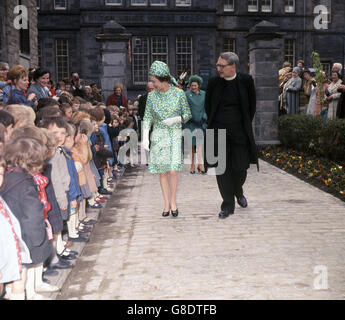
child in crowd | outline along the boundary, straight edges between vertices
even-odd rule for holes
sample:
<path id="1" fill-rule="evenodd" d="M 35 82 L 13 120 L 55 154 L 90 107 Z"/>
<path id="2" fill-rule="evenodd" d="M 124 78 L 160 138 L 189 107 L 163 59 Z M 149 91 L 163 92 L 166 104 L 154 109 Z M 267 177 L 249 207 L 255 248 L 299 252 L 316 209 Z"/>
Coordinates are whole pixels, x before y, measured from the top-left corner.
<path id="1" fill-rule="evenodd" d="M 62 149 L 66 139 L 67 127 L 66 121 L 59 117 L 55 118 L 47 118 L 43 120 L 42 127 L 47 129 L 53 133 L 57 140 L 57 147 L 54 156 L 48 161 L 52 165 L 51 180 L 60 210 L 62 218 L 66 222 L 69 218 L 69 203 L 68 194 L 70 183 L 70 177 L 66 160 L 63 149 Z M 71 265 L 65 261 L 54 256 L 51 262 L 48 266 L 48 273 L 55 269 L 71 268 Z M 56 238 L 56 248 L 57 254 L 62 254 L 64 250 L 64 245 L 61 232 Z"/>
<path id="2" fill-rule="evenodd" d="M 14 117 L 8 112 L 3 110 L 0 110 L 0 124 L 1 124 L 5 127 L 5 131 L 3 132 L 4 136 L 4 142 L 6 142 L 10 139 L 15 123 Z"/>
<path id="3" fill-rule="evenodd" d="M 93 160 L 101 178 L 100 181 L 100 186 L 97 191 L 102 195 L 109 195 L 113 193 L 106 188 L 108 184 L 104 177 L 104 172 L 108 167 L 108 159 L 112 157 L 113 153 L 106 148 L 104 144 L 104 139 L 103 135 L 99 132 L 99 123 L 104 121 L 104 115 L 103 118 L 100 120 L 95 117 L 92 122 L 94 126 L 94 131 L 91 136 L 90 141 L 91 139 L 92 146 Z"/>
<path id="4" fill-rule="evenodd" d="M 63 91 L 65 91 L 66 87 L 65 82 L 63 81 L 59 81 L 57 86 L 56 95 L 57 97 L 61 97 L 60 96 Z"/>
<path id="5" fill-rule="evenodd" d="M 3 186 L 0 190 L 0 194 L 20 223 L 22 237 L 30 252 L 31 263 L 23 262 L 23 269 L 21 272 L 21 279 L 12 283 L 9 294 L 11 299 L 19 299 L 24 300 L 24 287 L 26 290 L 26 299 L 42 299 L 43 297 L 36 294 L 34 286 L 34 275 L 28 276 L 34 271 L 33 267 L 40 265 L 50 257 L 52 250 L 52 246 L 48 239 L 43 213 L 44 207 L 38 196 L 36 187 L 33 178 L 34 174 L 41 171 L 43 167 L 47 150 L 43 143 L 36 139 L 30 138 L 19 138 L 6 144 L 4 152 L 7 169 L 5 174 Z M 17 201 L 20 194 L 21 201 Z"/>
<path id="6" fill-rule="evenodd" d="M 67 123 L 67 137 L 66 137 L 63 149 L 65 157 L 67 162 L 70 179 L 70 184 L 68 192 L 69 202 L 69 218 L 67 222 L 68 227 L 69 241 L 75 241 L 82 242 L 87 241 L 87 239 L 80 237 L 77 229 L 79 225 L 78 212 L 78 208 L 82 200 L 82 193 L 78 181 L 78 174 L 73 157 L 72 152 L 73 148 L 75 144 L 76 130 L 75 126 L 73 124 Z"/>

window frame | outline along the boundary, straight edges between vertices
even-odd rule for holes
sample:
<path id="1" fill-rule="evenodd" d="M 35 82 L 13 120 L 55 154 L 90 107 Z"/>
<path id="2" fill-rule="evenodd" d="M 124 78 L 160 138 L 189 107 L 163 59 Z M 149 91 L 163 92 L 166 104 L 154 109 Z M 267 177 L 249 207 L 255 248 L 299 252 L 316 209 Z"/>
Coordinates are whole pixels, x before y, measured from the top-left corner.
<path id="1" fill-rule="evenodd" d="M 261 12 L 267 13 L 271 13 L 273 9 L 273 3 L 272 3 L 273 1 L 271 0 L 261 0 Z M 263 10 L 263 8 L 264 6 L 267 7 L 265 6 L 269 7 L 266 5 L 263 5 L 263 2 L 265 1 L 270 1 L 269 10 Z"/>
<path id="2" fill-rule="evenodd" d="M 291 62 L 292 65 L 296 65 L 296 39 L 286 38 L 288 39 L 284 39 L 284 61 L 288 61 Z M 286 54 L 286 49 L 287 41 L 291 41 L 293 45 L 293 54 Z M 292 55 L 292 61 L 288 58 L 286 57 L 291 57 Z"/>
<path id="3" fill-rule="evenodd" d="M 189 2 L 189 4 L 180 4 L 182 3 L 178 4 L 177 1 L 179 0 L 175 0 L 175 7 L 191 7 L 192 5 L 192 0 L 188 0 Z"/>
<path id="4" fill-rule="evenodd" d="M 235 0 L 224 0 L 223 3 L 223 11 L 226 12 L 234 12 L 235 10 Z M 232 9 L 230 6 L 231 6 L 230 2 L 232 2 Z M 227 2 L 228 2 L 228 4 L 224 3 Z M 228 9 L 227 6 L 229 6 L 229 7 Z"/>
<path id="5" fill-rule="evenodd" d="M 284 12 L 287 13 L 291 13 L 291 14 L 296 12 L 296 1 L 294 0 L 285 0 L 284 7 Z M 287 4 L 285 3 L 291 1 L 293 1 L 293 6 L 289 5 L 285 5 Z M 289 8 L 293 8 L 293 11 L 289 10 L 286 9 Z"/>
<path id="6" fill-rule="evenodd" d="M 110 0 L 103 0 L 105 1 L 105 5 L 108 6 L 122 6 L 123 4 L 123 0 L 118 0 L 121 2 L 119 3 L 111 3 L 107 2 Z"/>
<path id="7" fill-rule="evenodd" d="M 189 54 L 190 56 L 190 66 L 191 68 L 190 73 L 191 74 L 187 73 L 192 76 L 194 67 L 193 64 L 194 57 L 193 52 L 193 37 L 194 36 L 185 34 L 186 35 L 180 34 L 182 35 L 177 35 L 175 41 L 175 67 L 176 75 L 178 76 L 184 70 L 178 70 L 178 56 L 181 55 L 185 55 Z M 185 53 L 187 52 L 182 53 L 178 53 L 178 42 L 180 36 L 180 38 L 185 37 L 189 37 L 190 39 L 190 53 Z"/>
<path id="8" fill-rule="evenodd" d="M 248 12 L 259 12 L 259 0 L 248 0 L 247 5 Z M 252 1 L 256 1 L 256 9 L 252 9 L 250 8 L 255 6 L 253 5 L 248 4 Z"/>
<path id="9" fill-rule="evenodd" d="M 61 38 L 56 38 L 55 40 L 55 44 L 56 62 L 56 77 L 57 81 L 60 81 L 67 77 L 69 77 L 70 69 L 70 64 L 69 57 L 70 59 L 69 48 L 69 39 Z M 61 78 L 59 78 L 59 67 L 58 58 L 62 58 L 60 57 L 67 57 L 67 70 L 63 77 Z M 66 53 L 67 51 L 67 55 L 58 55 L 58 41 L 66 41 L 67 46 Z"/>
<path id="10" fill-rule="evenodd" d="M 58 0 L 54 0 L 54 10 L 67 10 L 68 4 L 68 0 L 63 0 L 65 3 L 65 7 L 57 7 L 56 5 L 56 1 Z"/>
<path id="11" fill-rule="evenodd" d="M 134 6 L 139 7 L 148 6 L 148 0 L 143 0 L 146 2 L 144 3 L 133 3 L 133 0 L 130 1 L 130 6 Z"/>

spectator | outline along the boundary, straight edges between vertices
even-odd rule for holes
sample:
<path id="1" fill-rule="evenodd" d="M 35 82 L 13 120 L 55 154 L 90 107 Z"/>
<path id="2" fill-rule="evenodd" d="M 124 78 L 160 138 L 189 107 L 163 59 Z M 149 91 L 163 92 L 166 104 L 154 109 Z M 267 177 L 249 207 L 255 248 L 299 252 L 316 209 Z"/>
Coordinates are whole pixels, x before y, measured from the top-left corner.
<path id="1" fill-rule="evenodd" d="M 97 85 L 96 83 L 92 83 L 90 86 L 92 90 L 92 94 L 94 99 L 94 101 L 98 102 L 102 102 L 102 100 L 101 89 L 98 89 Z"/>
<path id="2" fill-rule="evenodd" d="M 10 139 L 15 123 L 14 117 L 8 112 L 4 110 L 0 110 L 0 124 L 2 124 L 3 125 L 5 129 L 4 134 L 4 141 L 6 142 Z"/>
<path id="3" fill-rule="evenodd" d="M 327 78 L 325 72 L 321 71 L 323 82 L 322 86 L 321 86 L 318 84 L 316 88 L 316 99 L 314 113 L 315 116 L 320 115 L 321 115 L 321 112 L 326 112 L 324 111 L 328 108 L 326 107 L 325 106 L 325 101 L 326 97 L 325 92 L 328 86 L 327 82 Z"/>
<path id="4" fill-rule="evenodd" d="M 11 90 L 7 104 L 23 104 L 32 107 L 35 111 L 37 107 L 37 101 L 35 93 L 28 94 L 27 97 L 25 95 L 27 91 L 29 83 L 28 76 L 28 71 L 22 66 L 19 65 L 12 67 L 8 74 L 8 77 L 11 81 L 15 87 L 15 89 Z"/>
<path id="5" fill-rule="evenodd" d="M 150 92 L 154 90 L 153 82 L 149 81 L 146 86 L 146 92 L 144 95 L 140 96 L 139 101 L 139 116 L 142 121 L 143 118 L 145 113 L 147 97 Z"/>
<path id="6" fill-rule="evenodd" d="M 9 70 L 9 66 L 8 63 L 4 62 L 0 62 L 0 81 L 6 81 L 7 79 L 7 75 L 10 69 Z"/>
<path id="7" fill-rule="evenodd" d="M 72 72 L 71 75 L 71 92 L 74 97 L 78 97 L 76 96 L 83 98 L 85 97 L 85 89 L 81 83 L 81 80 L 78 73 L 76 72 Z"/>
<path id="8" fill-rule="evenodd" d="M 204 136 L 203 132 L 206 130 L 206 124 L 207 116 L 205 110 L 205 91 L 200 89 L 202 85 L 203 81 L 201 77 L 197 75 L 194 75 L 189 78 L 188 82 L 190 86 L 191 90 L 186 92 L 187 100 L 192 114 L 192 118 L 186 123 L 185 128 L 191 132 L 189 133 L 194 135 L 191 142 L 191 145 L 189 145 L 192 163 L 191 164 L 190 173 L 194 175 L 196 170 L 195 165 L 195 152 L 198 156 L 198 172 L 205 175 L 205 169 L 203 163 L 203 154 Z"/>
<path id="9" fill-rule="evenodd" d="M 30 93 L 34 93 L 36 96 L 37 101 L 38 101 L 43 98 L 50 98 L 50 93 L 48 88 L 50 78 L 50 74 L 49 71 L 41 69 L 37 69 L 34 73 L 34 78 L 35 84 L 31 86 L 27 93 L 29 97 Z"/>
<path id="10" fill-rule="evenodd" d="M 5 145 L 5 158 L 8 169 L 4 178 L 4 184 L 1 189 L 0 194 L 19 222 L 21 228 L 22 238 L 26 244 L 30 252 L 31 263 L 23 263 L 24 268 L 18 286 L 13 284 L 11 294 L 16 294 L 19 286 L 21 297 L 17 298 L 24 300 L 24 294 L 21 289 L 26 288 L 27 299 L 35 299 L 35 294 L 34 275 L 32 275 L 33 267 L 41 264 L 49 258 L 53 249 L 51 244 L 48 240 L 43 213 L 44 207 L 38 196 L 36 187 L 32 175 L 42 170 L 46 155 L 47 150 L 43 143 L 35 139 L 29 138 L 20 138 Z M 21 201 L 17 201 L 20 194 Z M 28 279 L 25 278 L 28 272 Z"/>
<path id="11" fill-rule="evenodd" d="M 21 127 L 28 126 L 34 126 L 36 117 L 35 113 L 32 108 L 26 106 L 20 105 L 8 105 L 3 109 L 12 115 L 14 119 L 14 129 Z"/>
<path id="12" fill-rule="evenodd" d="M 328 119 L 332 119 L 336 118 L 337 110 L 338 103 L 341 95 L 338 91 L 342 83 L 342 80 L 340 79 L 340 75 L 338 72 L 332 71 L 332 81 L 325 92 L 326 96 L 326 100 L 328 104 L 328 108 L 327 117 Z"/>
<path id="13" fill-rule="evenodd" d="M 56 93 L 57 97 L 60 97 L 61 93 L 65 91 L 66 87 L 65 82 L 63 81 L 59 81 L 57 87 Z"/>
<path id="14" fill-rule="evenodd" d="M 340 78 L 342 78 L 343 70 L 343 65 L 340 63 L 334 63 L 332 67 L 332 72 L 337 72 L 340 76 Z"/>
<path id="15" fill-rule="evenodd" d="M 70 121 L 72 117 L 73 113 L 73 110 L 71 105 L 66 103 L 60 106 L 60 110 L 62 113 L 63 118 L 67 121 Z"/>
<path id="16" fill-rule="evenodd" d="M 305 80 L 304 91 L 304 93 L 308 100 L 308 104 L 306 112 L 306 114 L 310 115 L 314 115 L 316 99 L 316 90 L 317 84 L 314 78 L 312 78 L 310 70 L 306 70 L 303 72 L 303 76 Z"/>
<path id="17" fill-rule="evenodd" d="M 283 64 L 283 68 L 279 70 L 279 87 L 284 80 L 284 76 L 285 78 L 286 74 L 290 72 L 291 68 L 291 63 L 287 61 L 286 60 Z"/>
<path id="18" fill-rule="evenodd" d="M 121 107 L 121 106 L 128 110 L 128 101 L 126 97 L 124 96 L 123 91 L 123 85 L 120 83 L 115 83 L 114 88 L 114 94 L 113 94 L 108 97 L 106 105 L 108 106 L 111 105 L 115 105 Z"/>
<path id="19" fill-rule="evenodd" d="M 39 111 L 46 107 L 52 107 L 59 108 L 60 105 L 59 102 L 52 98 L 43 98 L 38 102 L 37 111 Z"/>
<path id="20" fill-rule="evenodd" d="M 92 105 L 95 101 L 94 98 L 92 94 L 92 90 L 90 86 L 85 86 L 84 99 L 85 100 L 88 102 L 90 102 Z"/>
<path id="21" fill-rule="evenodd" d="M 300 91 L 302 85 L 302 81 L 300 77 L 299 78 L 300 69 L 297 67 L 295 67 L 292 72 L 292 78 L 286 83 L 284 99 L 286 101 L 287 113 L 290 114 L 295 114 L 299 113 L 299 89 Z"/>

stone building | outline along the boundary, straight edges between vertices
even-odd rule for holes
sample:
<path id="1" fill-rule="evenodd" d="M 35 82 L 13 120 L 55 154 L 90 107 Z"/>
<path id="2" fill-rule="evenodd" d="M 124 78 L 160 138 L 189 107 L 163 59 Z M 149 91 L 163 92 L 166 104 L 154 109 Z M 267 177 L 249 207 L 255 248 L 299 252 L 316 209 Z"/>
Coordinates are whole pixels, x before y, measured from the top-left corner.
<path id="1" fill-rule="evenodd" d="M 1 0 L 0 3 L 0 61 L 8 62 L 10 66 L 20 64 L 28 68 L 33 68 L 38 66 L 38 31 L 37 26 L 38 22 L 36 2 L 35 0 L 23 0 L 19 1 Z M 24 11 L 18 6 L 22 4 Z"/>
<path id="2" fill-rule="evenodd" d="M 177 76 L 186 68 L 189 74 L 200 74 L 207 84 L 207 79 L 216 72 L 215 65 L 218 54 L 222 51 L 234 51 L 240 56 L 241 62 L 240 70 L 249 72 L 249 46 L 247 36 L 251 28 L 264 20 L 278 25 L 283 38 L 280 56 L 280 65 L 286 59 L 296 65 L 298 59 L 303 59 L 308 67 L 312 65 L 312 50 L 319 51 L 326 72 L 334 62 L 345 62 L 345 50 L 345 6 L 343 0 L 206 0 L 47 0 L 37 2 L 39 17 L 39 24 L 40 64 L 51 71 L 54 79 L 59 80 L 69 76 L 72 71 L 77 71 L 87 84 L 96 80 L 100 85 L 102 76 L 114 77 L 114 81 L 122 78 L 130 97 L 134 97 L 144 89 L 150 64 L 157 59 L 168 62 L 173 75 Z M 104 54 L 109 48 L 104 41 L 120 41 L 104 35 L 104 26 L 111 21 L 118 25 L 117 32 L 121 32 L 128 37 L 122 37 L 122 50 L 127 52 L 122 70 L 123 74 L 109 74 L 110 70 L 116 70 L 116 60 L 112 69 L 104 70 Z M 314 8 L 321 4 L 327 11 L 322 20 Z M 111 47 L 114 54 L 114 60 L 118 59 L 115 45 Z"/>

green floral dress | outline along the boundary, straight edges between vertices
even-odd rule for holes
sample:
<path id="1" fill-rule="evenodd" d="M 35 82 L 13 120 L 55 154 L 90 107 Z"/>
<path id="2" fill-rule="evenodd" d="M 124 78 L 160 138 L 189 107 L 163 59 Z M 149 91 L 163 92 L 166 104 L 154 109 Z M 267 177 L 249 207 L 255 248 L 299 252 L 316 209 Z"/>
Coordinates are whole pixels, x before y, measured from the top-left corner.
<path id="1" fill-rule="evenodd" d="M 183 167 L 182 136 L 182 123 L 176 123 L 171 126 L 165 125 L 162 121 L 171 118 L 180 116 L 183 118 L 183 122 L 187 122 L 192 117 L 185 93 L 181 90 L 173 86 L 165 93 L 156 90 L 152 91 L 148 95 L 144 119 L 143 118 L 144 129 L 150 129 L 153 121 L 153 130 L 151 136 L 151 141 L 149 157 L 149 172 L 153 174 L 158 174 L 170 171 L 182 171 Z"/>

